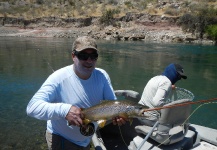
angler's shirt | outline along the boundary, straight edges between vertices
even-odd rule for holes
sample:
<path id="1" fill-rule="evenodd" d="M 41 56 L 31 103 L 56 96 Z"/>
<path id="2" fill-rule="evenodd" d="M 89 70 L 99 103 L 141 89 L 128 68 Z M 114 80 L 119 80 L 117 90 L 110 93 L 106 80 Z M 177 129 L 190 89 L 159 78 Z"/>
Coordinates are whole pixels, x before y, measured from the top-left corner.
<path id="1" fill-rule="evenodd" d="M 86 147 L 90 143 L 91 137 L 81 135 L 79 129 L 81 128 L 74 126 L 68 126 L 65 118 L 72 105 L 76 106 L 80 108 L 87 108 L 99 104 L 101 100 L 115 100 L 116 98 L 115 94 L 114 94 L 110 79 L 107 73 L 103 69 L 95 68 L 90 78 L 86 80 L 80 79 L 75 73 L 73 69 L 73 64 L 60 69 L 53 73 L 48 78 L 41 87 L 32 98 L 29 103 L 27 107 L 27 114 L 38 119 L 47 120 L 47 130 L 52 133 L 59 135 L 72 142 L 78 145 Z"/>
<path id="2" fill-rule="evenodd" d="M 140 99 L 139 104 L 145 105 L 149 107 L 149 108 L 153 108 L 157 107 L 162 106 L 167 103 L 169 102 L 169 97 L 172 89 L 172 85 L 171 81 L 165 76 L 163 75 L 159 75 L 150 79 L 144 89 L 144 90 L 142 94 L 141 101 Z M 149 113 L 152 117 L 153 115 L 153 119 L 156 119 L 158 114 L 159 114 L 158 111 L 149 111 L 151 112 L 146 112 Z M 152 119 L 151 117 L 150 119 Z"/>

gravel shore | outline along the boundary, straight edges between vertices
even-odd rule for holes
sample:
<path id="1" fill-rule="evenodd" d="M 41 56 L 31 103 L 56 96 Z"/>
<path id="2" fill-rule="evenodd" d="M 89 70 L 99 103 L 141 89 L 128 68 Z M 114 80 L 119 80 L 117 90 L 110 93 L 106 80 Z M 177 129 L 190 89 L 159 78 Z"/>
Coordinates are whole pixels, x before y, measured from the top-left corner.
<path id="1" fill-rule="evenodd" d="M 130 27 L 124 28 L 118 28 L 110 26 L 103 28 L 103 29 L 96 26 L 91 26 L 79 28 L 74 27 L 66 28 L 57 27 L 43 28 L 42 27 L 38 28 L 25 28 L 27 29 L 17 27 L 3 26 L 0 27 L 0 36 L 3 37 L 9 36 L 14 37 L 47 37 L 68 38 L 74 38 L 80 36 L 87 35 L 91 36 L 96 39 L 115 40 L 135 40 L 133 41 L 139 40 L 157 42 L 164 42 L 162 43 L 172 42 L 189 43 L 212 44 L 214 44 L 214 42 L 209 40 L 198 40 L 196 37 L 189 33 L 184 33 L 179 26 L 149 26 L 139 25 L 135 25 Z"/>

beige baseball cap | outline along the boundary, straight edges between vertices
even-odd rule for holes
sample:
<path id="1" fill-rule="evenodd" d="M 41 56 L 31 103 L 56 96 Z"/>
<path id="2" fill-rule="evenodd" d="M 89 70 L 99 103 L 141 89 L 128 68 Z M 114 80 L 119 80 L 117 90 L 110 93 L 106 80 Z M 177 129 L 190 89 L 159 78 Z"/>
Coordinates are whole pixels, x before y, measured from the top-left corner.
<path id="1" fill-rule="evenodd" d="M 79 37 L 74 41 L 73 45 L 72 50 L 73 52 L 73 50 L 80 51 L 87 49 L 93 49 L 97 51 L 97 45 L 95 39 L 92 38 L 87 36 L 81 36 L 83 37 Z"/>

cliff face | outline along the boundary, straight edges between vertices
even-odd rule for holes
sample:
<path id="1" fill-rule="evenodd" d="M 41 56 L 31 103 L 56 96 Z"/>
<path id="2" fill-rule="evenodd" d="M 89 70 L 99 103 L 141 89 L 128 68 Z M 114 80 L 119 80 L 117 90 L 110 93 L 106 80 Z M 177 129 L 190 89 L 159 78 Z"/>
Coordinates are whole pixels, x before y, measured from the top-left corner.
<path id="1" fill-rule="evenodd" d="M 205 35 L 202 41 L 197 34 L 185 33 L 177 24 L 179 17 L 186 12 L 193 12 L 202 6 L 209 5 L 216 6 L 217 2 L 213 2 L 213 0 L 208 0 L 208 2 L 204 2 L 196 0 L 188 1 L 190 0 L 181 0 L 183 1 L 175 0 L 145 0 L 132 1 L 116 0 L 112 1 L 108 0 L 90 0 L 92 1 L 84 0 L 66 0 L 62 1 L 44 0 L 3 0 L 0 4 L 0 36 L 20 36 L 43 37 L 64 37 L 71 38 L 83 35 L 90 35 L 97 39 L 118 40 L 138 40 L 162 42 L 200 42 L 213 43 L 212 41 L 208 41 Z M 100 20 L 105 16 L 104 20 Z"/>
<path id="2" fill-rule="evenodd" d="M 128 13 L 127 15 L 119 18 L 114 19 L 116 26 L 104 26 L 99 23 L 99 17 L 75 18 L 58 18 L 52 17 L 40 18 L 29 20 L 20 19 L 14 18 L 7 18 L 1 17 L 0 20 L 1 27 L 0 28 L 0 36 L 7 36 L 40 37 L 51 37 L 72 38 L 77 37 L 83 35 L 88 35 L 94 37 L 95 39 L 118 40 L 138 40 L 160 42 L 188 42 L 212 44 L 214 43 L 211 41 L 198 39 L 190 33 L 184 33 L 180 27 L 177 24 L 178 17 L 168 17 L 155 15 L 145 14 Z"/>

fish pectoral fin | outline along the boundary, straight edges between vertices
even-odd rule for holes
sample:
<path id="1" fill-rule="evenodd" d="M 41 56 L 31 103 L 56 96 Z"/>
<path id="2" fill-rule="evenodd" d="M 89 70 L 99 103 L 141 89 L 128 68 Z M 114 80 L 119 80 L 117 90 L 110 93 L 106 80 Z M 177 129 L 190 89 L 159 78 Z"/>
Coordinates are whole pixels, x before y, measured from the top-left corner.
<path id="1" fill-rule="evenodd" d="M 84 125 L 86 125 L 90 123 L 92 121 L 88 119 L 84 119 L 82 120 Z"/>
<path id="2" fill-rule="evenodd" d="M 123 114 L 119 114 L 118 116 L 125 119 L 128 119 L 128 115 L 124 113 Z"/>
<path id="3" fill-rule="evenodd" d="M 101 129 L 102 128 L 105 126 L 106 122 L 106 120 L 98 120 L 97 123 Z"/>

